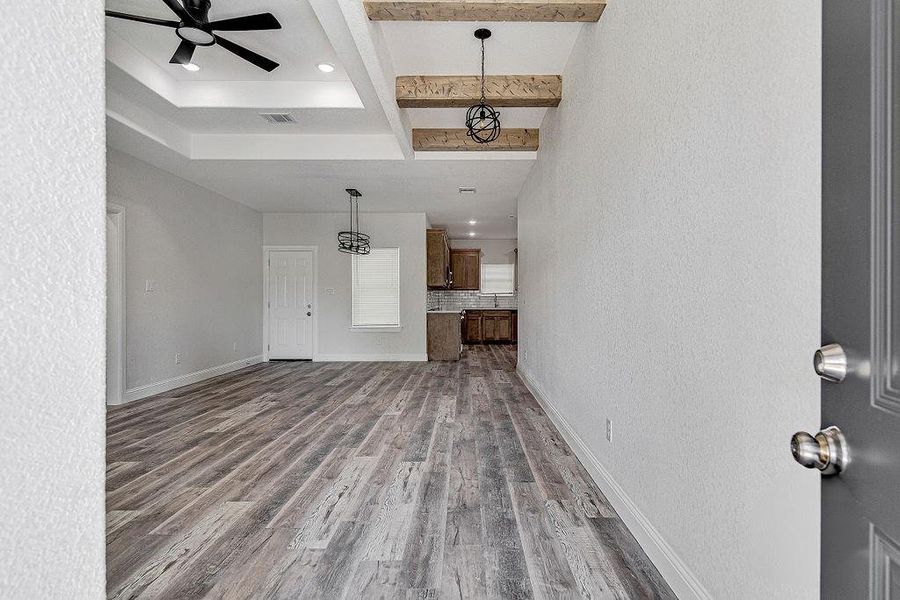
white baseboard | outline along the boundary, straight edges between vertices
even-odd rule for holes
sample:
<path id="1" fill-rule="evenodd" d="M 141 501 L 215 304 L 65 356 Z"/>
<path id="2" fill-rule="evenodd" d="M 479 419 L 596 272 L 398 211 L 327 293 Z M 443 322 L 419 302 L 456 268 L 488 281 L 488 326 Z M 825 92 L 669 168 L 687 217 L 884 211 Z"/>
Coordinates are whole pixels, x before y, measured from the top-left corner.
<path id="1" fill-rule="evenodd" d="M 427 354 L 316 354 L 313 358 L 313 362 L 422 362 L 427 361 Z"/>
<path id="2" fill-rule="evenodd" d="M 555 407 L 534 379 L 518 366 L 517 373 L 522 381 L 536 399 L 593 479 L 663 577 L 678 597 L 682 600 L 711 600 L 712 597 L 699 580 L 657 530 L 620 485 L 614 479 L 584 442 Z"/>
<path id="3" fill-rule="evenodd" d="M 126 390 L 123 395 L 123 404 L 158 394 L 180 387 L 196 383 L 206 379 L 234 371 L 263 361 L 263 355 L 248 357 L 235 361 L 211 367 L 176 377 Z"/>

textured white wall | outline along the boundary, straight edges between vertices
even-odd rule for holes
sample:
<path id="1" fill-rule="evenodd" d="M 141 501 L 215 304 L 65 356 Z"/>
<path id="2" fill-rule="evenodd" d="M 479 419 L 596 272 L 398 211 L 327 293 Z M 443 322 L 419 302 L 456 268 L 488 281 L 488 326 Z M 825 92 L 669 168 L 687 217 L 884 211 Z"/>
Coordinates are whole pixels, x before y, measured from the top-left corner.
<path id="1" fill-rule="evenodd" d="M 126 258 L 126 390 L 154 383 L 262 354 L 262 214 L 118 151 L 110 150 L 108 154 L 108 200 L 124 206 Z M 154 292 L 145 292 L 147 279 L 154 282 Z M 182 354 L 181 364 L 175 364 L 175 352 Z"/>
<path id="2" fill-rule="evenodd" d="M 309 213 L 272 214 L 264 215 L 264 245 L 299 245 L 318 246 L 318 356 L 325 358 L 351 355 L 361 357 L 389 356 L 412 360 L 426 357 L 426 258 L 425 239 L 426 219 L 424 213 L 365 214 L 361 216 L 362 231 L 371 235 L 373 247 L 400 247 L 401 275 L 400 285 L 401 297 L 400 316 L 403 329 L 399 332 L 369 332 L 351 331 L 351 256 L 337 251 L 337 233 L 347 227 L 347 213 L 313 214 Z M 334 295 L 327 295 L 325 289 L 335 289 Z"/>
<path id="3" fill-rule="evenodd" d="M 14 599 L 57 598 L 103 598 L 105 585 L 104 542 L 105 327 L 103 2 L 63 2 L 6 4 L 0 27 L 4 55 L 0 65 L 0 263 L 0 505 L 0 597 Z"/>
<path id="4" fill-rule="evenodd" d="M 818 598 L 819 477 L 794 464 L 787 445 L 793 430 L 819 426 L 819 386 L 809 359 L 819 340 L 820 270 L 820 5 L 814 2 L 768 2 L 748 4 L 723 1 L 667 3 L 635 0 L 610 3 L 598 25 L 585 25 L 564 74 L 564 101 L 542 123 L 540 156 L 519 198 L 520 300 L 520 368 L 532 379 L 713 598 Z M 605 440 L 605 418 L 612 419 L 612 443 Z"/>

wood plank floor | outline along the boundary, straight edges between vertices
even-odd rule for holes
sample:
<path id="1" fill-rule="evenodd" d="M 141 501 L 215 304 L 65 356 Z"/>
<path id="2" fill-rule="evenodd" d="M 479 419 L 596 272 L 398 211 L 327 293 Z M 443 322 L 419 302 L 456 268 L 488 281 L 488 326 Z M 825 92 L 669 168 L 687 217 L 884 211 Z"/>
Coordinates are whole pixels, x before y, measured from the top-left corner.
<path id="1" fill-rule="evenodd" d="M 675 597 L 515 373 L 515 347 L 474 346 L 459 363 L 267 363 L 107 411 L 107 570 L 109 598 L 233 598 L 386 599 L 671 598 Z"/>

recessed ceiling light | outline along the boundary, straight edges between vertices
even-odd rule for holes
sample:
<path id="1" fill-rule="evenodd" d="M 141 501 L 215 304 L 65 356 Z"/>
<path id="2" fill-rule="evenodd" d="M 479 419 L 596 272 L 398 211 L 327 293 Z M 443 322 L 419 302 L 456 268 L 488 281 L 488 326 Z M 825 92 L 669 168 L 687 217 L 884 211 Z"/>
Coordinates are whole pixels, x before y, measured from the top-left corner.
<path id="1" fill-rule="evenodd" d="M 470 225 L 476 225 L 477 223 L 477 221 L 475 220 L 469 220 L 468 223 Z"/>
<path id="2" fill-rule="evenodd" d="M 508 215 L 508 219 L 514 219 L 517 217 L 514 215 Z"/>
<path id="3" fill-rule="evenodd" d="M 185 64 L 181 64 L 182 67 L 186 70 L 192 72 L 196 72 L 200 70 L 200 66 L 193 63 L 187 63 Z"/>
<path id="4" fill-rule="evenodd" d="M 460 194 L 475 194 L 477 190 L 476 189 L 475 187 L 467 186 L 462 186 L 458 188 Z"/>
<path id="5" fill-rule="evenodd" d="M 468 233 L 469 237 L 473 237 L 477 234 L 476 233 L 471 231 Z"/>
<path id="6" fill-rule="evenodd" d="M 333 64 L 324 62 L 318 64 L 317 67 L 320 71 L 326 73 L 330 73 L 335 70 L 335 66 Z"/>

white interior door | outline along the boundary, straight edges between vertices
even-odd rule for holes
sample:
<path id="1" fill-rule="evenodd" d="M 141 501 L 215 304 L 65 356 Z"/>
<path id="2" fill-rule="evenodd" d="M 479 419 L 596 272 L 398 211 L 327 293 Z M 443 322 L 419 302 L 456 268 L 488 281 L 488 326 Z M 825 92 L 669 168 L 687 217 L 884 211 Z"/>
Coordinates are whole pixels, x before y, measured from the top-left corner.
<path id="1" fill-rule="evenodd" d="M 313 355 L 313 317 L 315 313 L 314 286 L 314 255 L 312 251 L 273 251 L 269 252 L 268 268 L 269 272 L 268 317 L 268 355 L 270 359 L 311 359 Z"/>
<path id="2" fill-rule="evenodd" d="M 119 404 L 122 400 L 122 359 L 121 353 L 122 323 L 122 273 L 121 240 L 122 212 L 116 213 L 107 213 L 106 224 L 107 254 L 107 295 L 106 358 L 106 396 L 108 404 Z"/>

